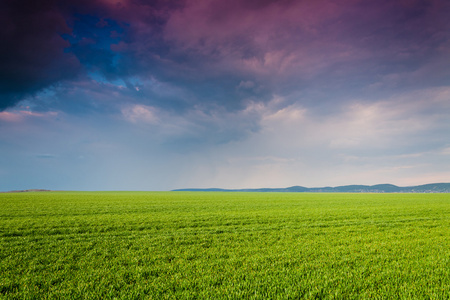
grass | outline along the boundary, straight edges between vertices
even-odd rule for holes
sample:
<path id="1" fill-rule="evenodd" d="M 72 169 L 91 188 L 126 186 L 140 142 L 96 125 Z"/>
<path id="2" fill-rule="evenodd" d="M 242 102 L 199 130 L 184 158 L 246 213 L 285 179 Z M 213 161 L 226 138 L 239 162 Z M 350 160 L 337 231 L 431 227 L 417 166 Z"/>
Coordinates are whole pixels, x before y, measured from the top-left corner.
<path id="1" fill-rule="evenodd" d="M 114 299 L 368 299 L 450 299 L 450 194 L 315 194 L 293 193 L 205 193 L 183 192 L 40 192 L 0 194 L 0 299 Z"/>

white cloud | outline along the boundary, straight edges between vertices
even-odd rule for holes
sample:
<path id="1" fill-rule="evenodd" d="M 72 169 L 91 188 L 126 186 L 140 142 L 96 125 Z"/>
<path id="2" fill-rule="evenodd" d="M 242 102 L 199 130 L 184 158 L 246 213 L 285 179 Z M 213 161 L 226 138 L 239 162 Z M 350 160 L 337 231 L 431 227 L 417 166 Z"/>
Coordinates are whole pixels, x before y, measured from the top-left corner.
<path id="1" fill-rule="evenodd" d="M 126 107 L 122 109 L 122 113 L 125 119 L 133 123 L 137 123 L 142 122 L 152 124 L 156 124 L 160 121 L 157 115 L 157 110 L 153 107 L 140 104 L 136 104 L 138 105 L 134 105 Z"/>
<path id="2" fill-rule="evenodd" d="M 353 184 L 353 183 L 372 184 L 389 182 L 394 184 L 409 185 L 438 181 L 448 181 L 448 172 L 439 169 L 450 168 L 450 161 L 444 161 L 441 155 L 448 155 L 448 141 L 450 137 L 450 113 L 447 88 L 439 88 L 407 93 L 378 102 L 369 102 L 365 100 L 356 100 L 345 103 L 334 114 L 320 115 L 298 104 L 286 105 L 282 98 L 277 98 L 267 104 L 257 103 L 248 104 L 246 111 L 259 115 L 261 129 L 253 133 L 246 139 L 219 146 L 205 151 L 207 159 L 197 158 L 196 165 L 208 165 L 208 161 L 214 160 L 214 164 L 210 165 L 206 176 L 200 172 L 191 177 L 180 182 L 181 186 L 197 186 L 201 187 L 216 186 L 232 188 L 300 185 L 311 186 Z"/>

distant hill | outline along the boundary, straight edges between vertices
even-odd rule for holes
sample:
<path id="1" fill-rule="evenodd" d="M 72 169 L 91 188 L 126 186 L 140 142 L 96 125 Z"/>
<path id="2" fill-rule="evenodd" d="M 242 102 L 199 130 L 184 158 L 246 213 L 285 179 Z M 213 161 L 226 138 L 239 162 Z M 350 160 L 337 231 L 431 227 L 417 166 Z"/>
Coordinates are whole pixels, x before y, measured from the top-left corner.
<path id="1" fill-rule="evenodd" d="M 434 183 L 422 185 L 405 187 L 401 187 L 390 184 L 381 184 L 369 186 L 370 185 L 351 185 L 332 187 L 308 188 L 300 186 L 294 186 L 286 188 L 270 188 L 248 189 L 224 189 L 216 188 L 198 189 L 194 188 L 180 189 L 172 190 L 175 191 L 206 191 L 241 192 L 325 192 L 334 193 L 338 192 L 347 193 L 450 193 L 450 183 Z"/>
<path id="2" fill-rule="evenodd" d="M 28 189 L 26 190 L 14 190 L 6 192 L 8 193 L 13 193 L 30 192 L 47 192 L 52 190 L 40 189 Z"/>

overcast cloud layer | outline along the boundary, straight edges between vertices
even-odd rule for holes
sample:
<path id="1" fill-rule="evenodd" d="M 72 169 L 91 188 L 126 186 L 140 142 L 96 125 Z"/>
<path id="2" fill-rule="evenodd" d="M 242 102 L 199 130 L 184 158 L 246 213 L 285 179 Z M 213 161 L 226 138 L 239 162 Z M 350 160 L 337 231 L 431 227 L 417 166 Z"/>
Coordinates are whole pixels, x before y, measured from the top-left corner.
<path id="1" fill-rule="evenodd" d="M 450 2 L 443 0 L 377 0 L 310 1 L 212 0 L 148 1 L 130 0 L 59 1 L 3 0 L 0 6 L 0 190 L 39 188 L 73 190 L 164 190 L 193 187 L 245 188 L 389 183 L 406 186 L 434 182 L 450 182 Z"/>

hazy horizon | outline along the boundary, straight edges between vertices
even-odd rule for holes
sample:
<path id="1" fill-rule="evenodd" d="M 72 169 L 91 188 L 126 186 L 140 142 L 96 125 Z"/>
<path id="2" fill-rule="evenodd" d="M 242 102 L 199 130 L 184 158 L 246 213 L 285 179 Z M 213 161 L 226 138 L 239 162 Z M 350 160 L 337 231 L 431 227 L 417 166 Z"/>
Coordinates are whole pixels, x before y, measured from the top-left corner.
<path id="1" fill-rule="evenodd" d="M 148 190 L 161 191 L 185 188 L 281 188 L 298 185 L 308 187 L 337 186 L 353 184 L 371 185 L 387 183 L 402 187 L 450 181 L 450 2 L 442 0 L 424 1 L 344 1 L 337 4 L 332 1 L 218 1 L 214 0 L 140 1 L 123 0 L 57 1 L 6 0 L 0 3 L 3 22 L 0 28 L 0 191 L 28 189 L 75 190 Z"/>

